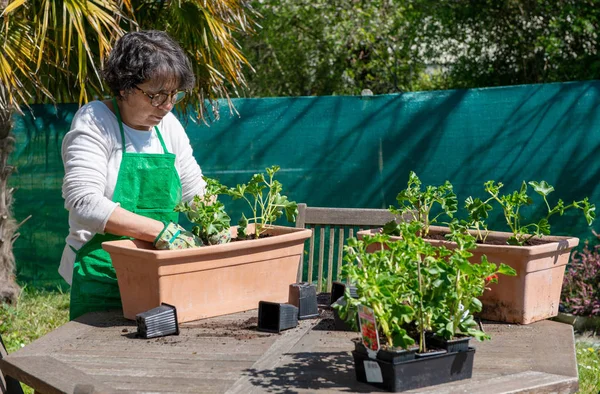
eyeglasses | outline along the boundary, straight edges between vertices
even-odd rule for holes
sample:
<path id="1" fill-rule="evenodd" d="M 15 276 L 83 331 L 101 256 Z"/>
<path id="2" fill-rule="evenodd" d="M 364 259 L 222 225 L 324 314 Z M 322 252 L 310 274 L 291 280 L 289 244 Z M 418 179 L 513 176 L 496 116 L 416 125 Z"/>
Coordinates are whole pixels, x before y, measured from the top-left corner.
<path id="1" fill-rule="evenodd" d="M 145 95 L 150 98 L 152 106 L 157 107 L 162 105 L 169 99 L 172 104 L 176 104 L 185 98 L 187 92 L 183 91 L 178 91 L 174 93 L 169 94 L 163 93 L 150 94 L 146 92 L 137 86 L 133 86 L 139 90 Z"/>

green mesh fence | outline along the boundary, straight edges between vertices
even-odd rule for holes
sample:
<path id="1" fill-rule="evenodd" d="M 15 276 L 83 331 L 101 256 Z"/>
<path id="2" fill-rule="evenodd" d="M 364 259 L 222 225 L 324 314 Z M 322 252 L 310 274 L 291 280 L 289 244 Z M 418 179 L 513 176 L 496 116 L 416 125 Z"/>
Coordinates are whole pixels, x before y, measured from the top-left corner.
<path id="1" fill-rule="evenodd" d="M 446 180 L 452 181 L 460 201 L 469 196 L 484 197 L 483 182 L 492 179 L 503 182 L 507 191 L 517 189 L 523 180 L 545 180 L 556 188 L 552 201 L 559 197 L 568 202 L 588 195 L 593 203 L 600 203 L 599 171 L 600 133 L 600 81 L 591 82 L 519 86 L 498 88 L 409 93 L 366 97 L 318 97 L 243 99 L 233 100 L 239 115 L 230 113 L 223 103 L 221 119 L 205 125 L 188 122 L 186 126 L 197 159 L 205 174 L 229 185 L 247 181 L 251 175 L 273 164 L 281 165 L 280 179 L 291 199 L 311 206 L 385 208 L 394 203 L 398 191 L 405 187 L 409 171 L 414 170 L 425 184 L 440 184 Z M 77 107 L 73 105 L 34 107 L 35 120 L 31 114 L 16 119 L 17 148 L 11 162 L 19 168 L 9 182 L 16 188 L 14 212 L 18 220 L 33 215 L 22 227 L 15 245 L 19 280 L 38 286 L 54 285 L 62 282 L 56 272 L 67 233 L 67 216 L 61 195 L 62 164 L 60 158 L 61 142 Z M 554 235 L 570 234 L 586 239 L 593 237 L 582 216 L 566 215 L 551 222 Z M 236 222 L 244 206 L 236 202 L 229 211 Z M 492 222 L 499 231 L 505 229 L 501 217 L 494 216 Z"/>

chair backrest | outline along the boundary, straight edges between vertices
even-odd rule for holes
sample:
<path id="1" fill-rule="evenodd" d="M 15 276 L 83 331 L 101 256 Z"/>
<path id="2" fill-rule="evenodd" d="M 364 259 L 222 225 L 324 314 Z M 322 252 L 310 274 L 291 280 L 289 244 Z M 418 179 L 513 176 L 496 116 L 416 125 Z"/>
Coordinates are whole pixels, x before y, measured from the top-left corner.
<path id="1" fill-rule="evenodd" d="M 312 283 L 315 266 L 315 254 L 318 259 L 317 266 L 317 276 L 316 283 L 318 291 L 331 291 L 332 282 L 339 278 L 343 263 L 343 246 L 347 238 L 354 236 L 356 230 L 382 227 L 385 223 L 397 219 L 388 209 L 337 208 L 309 207 L 302 203 L 298 205 L 298 214 L 295 226 L 311 229 L 313 233 L 309 241 L 308 258 L 306 263 L 307 267 L 307 282 Z M 302 281 L 305 264 L 303 255 L 297 281 Z M 315 239 L 318 239 L 318 250 L 315 249 Z M 326 244 L 328 245 L 326 258 Z M 322 288 L 325 283 L 326 288 Z M 325 266 L 327 270 L 324 272 Z"/>
<path id="2" fill-rule="evenodd" d="M 20 384 L 17 380 L 9 376 L 4 375 L 4 374 L 0 369 L 0 393 L 5 394 L 22 394 L 24 393 Z M 1 359 L 8 355 L 2 339 L 0 334 L 0 359 Z"/>

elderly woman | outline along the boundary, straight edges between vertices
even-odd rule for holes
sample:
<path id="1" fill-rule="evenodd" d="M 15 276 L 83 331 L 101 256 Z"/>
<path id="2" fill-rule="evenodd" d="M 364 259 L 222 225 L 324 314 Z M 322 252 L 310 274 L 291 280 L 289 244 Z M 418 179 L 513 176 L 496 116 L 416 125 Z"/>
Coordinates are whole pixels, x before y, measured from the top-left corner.
<path id="1" fill-rule="evenodd" d="M 109 254 L 102 249 L 101 243 L 105 241 L 132 238 L 153 242 L 158 249 L 176 249 L 201 246 L 199 239 L 176 224 L 178 215 L 173 208 L 181 201 L 191 201 L 194 195 L 203 195 L 205 186 L 201 170 L 193 156 L 189 140 L 181 124 L 170 111 L 194 85 L 195 79 L 188 59 L 179 45 L 163 32 L 153 31 L 127 33 L 117 42 L 107 61 L 103 77 L 115 96 L 109 100 L 91 102 L 81 107 L 73 119 L 70 131 L 65 136 L 62 147 L 62 155 L 65 171 L 62 190 L 69 216 L 70 228 L 58 273 L 71 285 L 70 317 L 73 319 L 87 312 L 122 308 L 115 272 Z"/>

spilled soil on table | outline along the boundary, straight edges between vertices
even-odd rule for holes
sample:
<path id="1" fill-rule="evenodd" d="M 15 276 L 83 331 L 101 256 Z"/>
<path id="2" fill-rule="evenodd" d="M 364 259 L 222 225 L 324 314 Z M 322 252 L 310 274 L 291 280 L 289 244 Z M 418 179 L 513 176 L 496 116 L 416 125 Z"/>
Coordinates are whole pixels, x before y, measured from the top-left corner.
<path id="1" fill-rule="evenodd" d="M 213 319 L 201 320 L 180 325 L 180 331 L 194 329 L 193 337 L 216 337 L 214 338 L 224 337 L 233 338 L 239 340 L 248 340 L 258 338 L 265 338 L 280 335 L 285 332 L 277 333 L 264 332 L 258 330 L 258 316 L 253 316 L 245 319 L 226 321 L 216 321 Z M 330 293 L 321 293 L 317 295 L 317 301 L 319 314 L 318 319 L 320 319 L 316 329 L 325 330 L 334 330 L 334 325 L 333 312 L 330 306 Z"/>
<path id="2" fill-rule="evenodd" d="M 233 321 L 226 322 L 220 321 L 199 321 L 191 323 L 186 323 L 180 327 L 180 330 L 191 329 L 198 331 L 200 328 L 202 331 L 194 334 L 195 337 L 227 337 L 239 340 L 245 340 L 264 337 L 268 337 L 279 334 L 258 331 L 258 317 L 251 317 L 245 320 Z"/>

